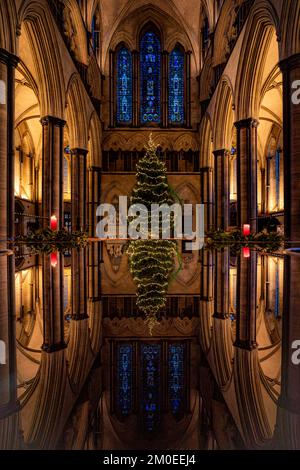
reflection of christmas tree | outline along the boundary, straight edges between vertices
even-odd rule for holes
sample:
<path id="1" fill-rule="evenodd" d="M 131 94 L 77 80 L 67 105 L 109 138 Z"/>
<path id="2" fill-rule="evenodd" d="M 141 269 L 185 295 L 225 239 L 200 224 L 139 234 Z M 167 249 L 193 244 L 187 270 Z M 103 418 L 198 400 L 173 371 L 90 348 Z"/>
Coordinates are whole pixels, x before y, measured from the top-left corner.
<path id="1" fill-rule="evenodd" d="M 150 234 L 150 214 L 148 224 L 149 230 L 149 235 L 147 240 L 134 240 L 130 241 L 128 249 L 130 268 L 133 278 L 137 285 L 137 305 L 141 311 L 145 313 L 151 330 L 156 322 L 156 314 L 166 305 L 166 295 L 171 276 L 174 269 L 175 263 L 174 259 L 177 252 L 177 242 L 165 239 L 151 239 Z M 165 165 L 159 159 L 156 153 L 157 148 L 150 137 L 145 156 L 141 159 L 137 165 L 136 185 L 133 189 L 130 201 L 131 204 L 142 204 L 147 207 L 149 214 L 151 209 L 151 204 L 165 204 L 172 205 L 174 202 L 174 196 L 171 189 L 168 184 Z M 160 226 L 160 234 L 163 232 Z"/>

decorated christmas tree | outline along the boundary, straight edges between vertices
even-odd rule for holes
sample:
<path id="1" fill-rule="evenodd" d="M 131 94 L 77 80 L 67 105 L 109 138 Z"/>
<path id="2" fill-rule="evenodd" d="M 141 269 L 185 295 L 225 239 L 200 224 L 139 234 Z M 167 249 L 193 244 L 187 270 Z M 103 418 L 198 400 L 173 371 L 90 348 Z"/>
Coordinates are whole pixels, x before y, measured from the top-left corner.
<path id="1" fill-rule="evenodd" d="M 130 240 L 127 252 L 129 256 L 130 271 L 137 286 L 137 305 L 140 310 L 146 314 L 146 320 L 151 331 L 157 320 L 157 313 L 165 307 L 168 286 L 174 272 L 175 264 L 175 257 L 177 253 L 177 245 L 176 241 L 169 239 L 162 239 L 163 230 L 161 222 L 159 226 L 160 239 L 152 239 L 151 234 L 150 215 L 144 217 L 149 217 L 147 225 L 147 239 Z M 168 184 L 166 167 L 157 155 L 157 148 L 150 136 L 145 155 L 137 164 L 136 184 L 132 192 L 130 200 L 130 204 L 142 204 L 148 208 L 148 214 L 150 214 L 151 204 L 156 204 L 160 205 L 164 204 L 171 205 L 175 202 L 176 196 L 174 192 Z"/>

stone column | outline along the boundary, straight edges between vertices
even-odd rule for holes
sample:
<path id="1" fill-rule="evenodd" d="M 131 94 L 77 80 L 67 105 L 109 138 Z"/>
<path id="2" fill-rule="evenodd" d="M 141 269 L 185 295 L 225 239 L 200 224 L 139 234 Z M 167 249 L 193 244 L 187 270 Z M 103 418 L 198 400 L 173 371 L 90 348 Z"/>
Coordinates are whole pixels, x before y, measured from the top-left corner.
<path id="1" fill-rule="evenodd" d="M 224 149 L 213 151 L 215 159 L 214 176 L 215 174 L 215 227 L 227 231 L 229 224 L 229 157 L 228 152 Z"/>
<path id="2" fill-rule="evenodd" d="M 109 127 L 114 127 L 115 121 L 115 72 L 115 55 L 114 51 L 110 50 L 109 51 L 109 104 Z"/>
<path id="3" fill-rule="evenodd" d="M 285 235 L 291 240 L 300 241 L 300 180 L 300 104 L 298 99 L 299 93 L 296 96 L 295 93 L 299 87 L 296 87 L 295 82 L 300 79 L 300 54 L 296 54 L 281 62 L 280 65 L 283 75 L 283 140 L 284 162 L 284 185 Z"/>
<path id="4" fill-rule="evenodd" d="M 200 189 L 201 193 L 200 198 L 201 203 L 204 205 L 205 225 L 204 229 L 207 231 L 213 230 L 214 226 L 214 209 L 213 186 L 213 168 L 209 167 L 201 167 L 200 170 L 200 179 L 201 177 L 200 184 L 201 184 Z"/>
<path id="5" fill-rule="evenodd" d="M 238 225 L 241 229 L 244 224 L 250 224 L 253 232 L 257 232 L 257 133 L 258 121 L 251 118 L 234 123 L 237 129 L 237 186 L 238 220 Z"/>
<path id="6" fill-rule="evenodd" d="M 84 149 L 76 148 L 71 150 L 71 191 L 72 213 L 71 218 L 73 231 L 78 230 L 86 230 L 87 220 L 86 211 L 87 197 L 87 185 L 86 181 L 87 163 L 87 155 L 88 151 Z"/>
<path id="7" fill-rule="evenodd" d="M 161 62 L 162 60 L 161 68 L 162 72 L 161 95 L 161 103 L 162 107 L 161 111 L 162 121 L 162 127 L 168 127 L 169 122 L 168 115 L 168 78 L 169 58 L 169 54 L 167 51 L 163 51 L 161 55 Z"/>
<path id="8" fill-rule="evenodd" d="M 256 348 L 256 324 L 257 302 L 257 253 L 254 251 L 250 251 L 250 258 L 245 258 L 241 253 L 238 257 L 237 280 L 237 310 L 236 337 L 235 346 L 242 349 L 251 350 Z"/>
<path id="9" fill-rule="evenodd" d="M 19 58 L 0 48 L 0 175 L 0 213 L 1 217 L 0 232 L 0 349 L 0 418 L 7 416 L 17 410 L 16 377 L 16 351 L 15 328 L 15 288 L 14 279 L 15 267 L 14 256 L 7 241 L 14 237 L 14 150 L 15 98 L 14 94 L 15 86 L 15 69 Z"/>
<path id="10" fill-rule="evenodd" d="M 53 259 L 51 255 L 44 254 L 43 257 L 43 344 L 42 349 L 47 352 L 54 352 L 65 348 L 66 346 L 64 339 L 64 293 L 63 286 L 64 264 L 64 256 L 60 253 L 56 253 L 56 260 L 53 264 Z"/>
<path id="11" fill-rule="evenodd" d="M 43 223 L 44 227 L 50 227 L 50 219 L 53 214 L 57 217 L 58 225 L 58 229 L 62 228 L 64 224 L 63 217 L 63 155 L 64 131 L 65 121 L 55 117 L 47 116 L 41 119 L 42 127 L 43 125 L 42 133 L 43 151 L 42 174 L 42 207 Z"/>

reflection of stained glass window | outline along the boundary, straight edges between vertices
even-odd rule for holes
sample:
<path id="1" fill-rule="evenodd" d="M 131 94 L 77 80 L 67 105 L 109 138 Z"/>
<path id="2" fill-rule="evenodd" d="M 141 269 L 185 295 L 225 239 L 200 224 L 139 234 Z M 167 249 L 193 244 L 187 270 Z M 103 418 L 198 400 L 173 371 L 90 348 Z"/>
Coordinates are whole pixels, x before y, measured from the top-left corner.
<path id="1" fill-rule="evenodd" d="M 184 120 L 184 54 L 180 49 L 176 47 L 171 53 L 169 59 L 169 122 L 175 124 L 183 124 Z"/>
<path id="2" fill-rule="evenodd" d="M 152 32 L 146 32 L 141 41 L 140 53 L 141 71 L 141 80 L 140 84 L 141 98 L 141 123 L 160 123 L 160 61 L 160 39 Z"/>
<path id="3" fill-rule="evenodd" d="M 133 365 L 133 346 L 130 344 L 119 344 L 117 351 L 118 382 L 117 395 L 117 400 L 119 411 L 122 415 L 126 416 L 130 414 L 132 410 L 132 387 Z"/>
<path id="4" fill-rule="evenodd" d="M 184 404 L 184 365 L 185 345 L 181 343 L 169 345 L 168 350 L 168 386 L 169 400 L 171 412 L 175 415 L 177 415 L 182 411 Z"/>
<path id="5" fill-rule="evenodd" d="M 142 412 L 145 429 L 149 432 L 154 432 L 159 421 L 160 407 L 160 344 L 141 344 L 141 358 L 142 380 L 143 387 L 142 388 Z"/>
<path id="6" fill-rule="evenodd" d="M 130 52 L 123 46 L 118 52 L 117 57 L 117 119 L 118 123 L 123 124 L 128 124 L 132 122 L 132 57 Z"/>

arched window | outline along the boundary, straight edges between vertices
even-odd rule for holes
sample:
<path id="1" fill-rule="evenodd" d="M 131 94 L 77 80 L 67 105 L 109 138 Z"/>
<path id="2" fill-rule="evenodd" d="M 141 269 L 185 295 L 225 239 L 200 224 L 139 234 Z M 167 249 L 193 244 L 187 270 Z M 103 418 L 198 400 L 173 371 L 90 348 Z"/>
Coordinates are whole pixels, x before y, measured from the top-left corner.
<path id="1" fill-rule="evenodd" d="M 140 64 L 141 68 L 140 81 L 140 118 L 142 124 L 159 123 L 161 120 L 160 91 L 161 69 L 161 56 L 160 58 L 161 48 L 159 37 L 154 32 L 148 31 L 142 36 L 140 47 Z"/>
<path id="2" fill-rule="evenodd" d="M 119 49 L 117 56 L 117 120 L 118 124 L 130 124 L 132 121 L 132 55 L 125 46 Z"/>
<path id="3" fill-rule="evenodd" d="M 184 54 L 178 46 L 176 46 L 169 56 L 169 123 L 174 124 L 183 124 L 184 120 Z"/>

